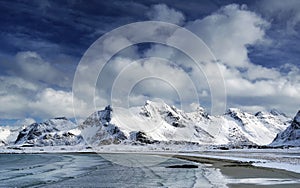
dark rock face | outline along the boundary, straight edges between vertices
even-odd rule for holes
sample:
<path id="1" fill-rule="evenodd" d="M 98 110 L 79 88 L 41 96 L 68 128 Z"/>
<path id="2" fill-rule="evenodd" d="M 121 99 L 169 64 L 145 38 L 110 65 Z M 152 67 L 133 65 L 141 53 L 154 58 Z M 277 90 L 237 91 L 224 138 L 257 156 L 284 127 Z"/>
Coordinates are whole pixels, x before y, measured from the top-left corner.
<path id="1" fill-rule="evenodd" d="M 28 131 L 27 128 L 25 129 L 23 129 L 19 134 L 15 142 L 15 144 L 19 144 L 17 143 L 21 142 L 21 140 L 24 140 L 26 135 L 27 135 Z"/>
<path id="2" fill-rule="evenodd" d="M 285 130 L 277 135 L 273 142 L 269 145 L 274 146 L 300 146 L 300 109 L 294 118 L 290 126 Z"/>
<path id="3" fill-rule="evenodd" d="M 113 110 L 109 104 L 107 107 L 106 105 L 104 112 L 106 113 L 103 113 L 103 119 L 107 121 L 108 122 L 110 122 L 111 121 L 112 113 Z"/>
<path id="4" fill-rule="evenodd" d="M 236 110 L 232 109 L 230 109 L 224 114 L 227 115 L 238 121 L 243 124 L 244 123 L 242 118 L 240 117 L 243 116 L 243 113 L 239 114 Z"/>
<path id="5" fill-rule="evenodd" d="M 292 123 L 292 127 L 296 129 L 300 129 L 300 109 L 297 114 L 294 118 Z"/>
<path id="6" fill-rule="evenodd" d="M 147 137 L 145 133 L 141 131 L 132 131 L 134 132 L 130 132 L 130 139 L 134 141 L 137 141 L 141 143 L 150 144 L 154 143 L 156 142 L 152 139 L 148 137 Z"/>
<path id="7" fill-rule="evenodd" d="M 15 144 L 21 143 L 23 141 L 29 141 L 34 139 L 37 138 L 42 135 L 43 132 L 50 132 L 54 131 L 53 128 L 54 127 L 50 127 L 48 122 L 43 122 L 45 123 L 34 123 L 30 125 L 26 128 L 21 131 L 18 136 L 16 142 L 15 140 Z"/>
<path id="8" fill-rule="evenodd" d="M 171 123 L 172 126 L 181 128 L 186 127 L 183 122 L 182 122 L 180 117 L 177 115 L 169 111 L 170 112 L 165 113 L 167 114 L 165 119 L 166 119 L 167 122 Z"/>
<path id="9" fill-rule="evenodd" d="M 0 145 L 7 145 L 4 141 L 0 140 Z"/>

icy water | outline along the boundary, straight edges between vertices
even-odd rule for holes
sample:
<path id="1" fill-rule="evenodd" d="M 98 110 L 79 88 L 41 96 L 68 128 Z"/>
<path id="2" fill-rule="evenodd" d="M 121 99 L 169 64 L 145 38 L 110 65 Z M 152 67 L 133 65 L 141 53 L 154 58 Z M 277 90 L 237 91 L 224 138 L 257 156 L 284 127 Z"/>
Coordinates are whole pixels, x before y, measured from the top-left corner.
<path id="1" fill-rule="evenodd" d="M 199 187 L 200 185 L 207 186 L 212 185 L 204 174 L 207 173 L 215 173 L 214 169 L 206 169 L 205 165 L 197 164 L 199 168 L 179 168 L 173 165 L 194 164 L 195 163 L 178 159 L 170 158 L 165 158 L 157 156 L 141 155 L 126 155 L 122 154 L 106 156 L 102 157 L 96 154 L 0 154 L 0 183 L 1 187 L 162 187 Z M 116 164 L 108 160 L 111 156 L 115 162 L 119 162 L 124 165 Z M 155 161 L 163 163 L 158 164 Z M 218 187 L 224 185 L 222 183 Z M 117 158 L 121 161 L 116 161 Z M 141 165 L 141 160 L 144 161 Z M 212 184 L 217 185 L 217 183 Z"/>
<path id="2" fill-rule="evenodd" d="M 242 185 L 246 183 L 253 183 L 254 179 L 242 179 L 234 180 L 222 175 L 219 169 L 207 164 L 202 164 L 174 158 L 167 158 L 159 156 L 151 155 L 132 154 L 128 155 L 124 154 L 117 154 L 100 156 L 96 154 L 0 154 L 0 187 L 226 187 L 226 182 L 232 185 L 239 185 L 238 187 L 244 187 Z M 261 182 L 271 182 L 268 186 L 277 181 L 283 182 L 279 179 L 262 179 Z M 289 187 L 294 187 L 300 184 L 296 182 L 285 182 Z M 106 160 L 110 158 L 114 160 Z"/>

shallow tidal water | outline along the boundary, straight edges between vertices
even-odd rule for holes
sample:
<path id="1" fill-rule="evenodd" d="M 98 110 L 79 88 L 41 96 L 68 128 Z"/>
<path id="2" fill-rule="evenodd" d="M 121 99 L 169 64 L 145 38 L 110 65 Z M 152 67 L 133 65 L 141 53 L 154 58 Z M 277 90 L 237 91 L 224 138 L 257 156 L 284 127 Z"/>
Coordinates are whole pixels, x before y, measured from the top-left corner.
<path id="1" fill-rule="evenodd" d="M 226 187 L 227 185 L 242 187 L 250 184 L 259 186 L 280 185 L 279 182 L 291 187 L 296 187 L 300 185 L 297 179 L 281 179 L 277 177 L 274 179 L 251 178 L 235 179 L 222 174 L 220 169 L 214 167 L 208 164 L 203 164 L 175 158 L 169 158 L 161 156 L 136 154 L 105 154 L 101 155 L 95 154 L 0 154 L 0 187 Z"/>

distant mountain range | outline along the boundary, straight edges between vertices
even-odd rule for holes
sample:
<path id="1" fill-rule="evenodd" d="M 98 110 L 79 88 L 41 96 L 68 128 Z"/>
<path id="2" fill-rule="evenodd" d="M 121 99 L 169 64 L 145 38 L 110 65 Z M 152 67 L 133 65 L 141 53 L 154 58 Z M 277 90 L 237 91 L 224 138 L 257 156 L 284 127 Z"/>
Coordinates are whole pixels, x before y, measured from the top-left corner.
<path id="1" fill-rule="evenodd" d="M 69 145 L 74 145 L 78 144 L 83 141 L 83 139 L 79 131 L 75 128 L 78 126 L 63 116 L 58 118 L 54 118 L 41 123 L 34 123 L 28 126 L 21 131 L 19 133 L 14 143 L 14 144 L 18 145 L 37 146 L 46 146 Z"/>
<path id="2" fill-rule="evenodd" d="M 239 146 L 249 145 L 292 146 L 300 146 L 300 110 L 294 119 L 289 118 L 284 114 L 275 110 L 268 112 L 258 112 L 253 115 L 236 108 L 229 108 L 224 115 L 216 116 L 209 115 L 202 107 L 198 107 L 194 112 L 185 112 L 162 102 L 146 101 L 144 106 L 127 109 L 119 108 L 114 109 L 109 105 L 103 110 L 95 112 L 88 117 L 85 121 L 78 126 L 66 118 L 62 117 L 58 118 L 54 118 L 41 123 L 34 123 L 18 129 L 12 129 L 8 127 L 4 127 L 0 128 L 0 145 L 37 146 L 54 146 L 69 145 L 88 144 L 94 146 L 98 146 L 110 144 L 129 143 L 141 143 L 145 144 L 174 142 L 179 143 L 194 143 L 206 145 L 216 145 Z"/>

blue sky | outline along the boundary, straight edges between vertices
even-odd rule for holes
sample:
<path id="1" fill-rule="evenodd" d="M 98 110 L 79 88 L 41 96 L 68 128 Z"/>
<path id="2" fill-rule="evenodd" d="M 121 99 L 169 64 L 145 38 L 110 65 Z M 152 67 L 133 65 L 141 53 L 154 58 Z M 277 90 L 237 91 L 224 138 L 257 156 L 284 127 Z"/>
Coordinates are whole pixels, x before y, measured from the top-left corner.
<path id="1" fill-rule="evenodd" d="M 201 1 L 157 1 L 153 0 L 147 1 L 113 1 L 34 0 L 28 1 L 0 0 L 0 79 L 1 83 L 0 98 L 0 118 L 4 124 L 19 119 L 30 118 L 41 119 L 62 116 L 72 117 L 72 81 L 78 64 L 82 56 L 92 43 L 104 34 L 118 27 L 132 22 L 154 20 L 168 21 L 187 28 L 199 36 L 209 47 L 223 66 L 222 68 L 227 89 L 227 106 L 240 108 L 252 112 L 277 108 L 290 115 L 294 115 L 300 106 L 300 80 L 299 76 L 300 62 L 300 2 L 296 0 L 281 1 L 277 0 L 247 1 L 231 1 L 227 0 Z M 136 59 L 147 52 L 154 56 L 158 55 L 158 51 L 168 53 L 166 47 L 150 45 L 150 49 L 143 46 L 125 50 L 124 54 L 130 55 L 134 57 L 119 59 L 119 61 L 128 61 Z M 141 100 L 154 97 L 153 93 L 147 93 L 145 87 L 137 85 L 135 97 Z M 202 89 L 200 103 L 209 109 L 209 91 Z M 161 93 L 169 100 L 166 102 L 176 104 L 177 98 L 168 97 L 168 91 Z M 163 91 L 167 86 L 161 83 L 159 90 Z M 180 63 L 184 65 L 184 57 Z M 152 86 L 150 82 L 145 84 Z M 103 105 L 108 102 L 104 100 Z"/>

